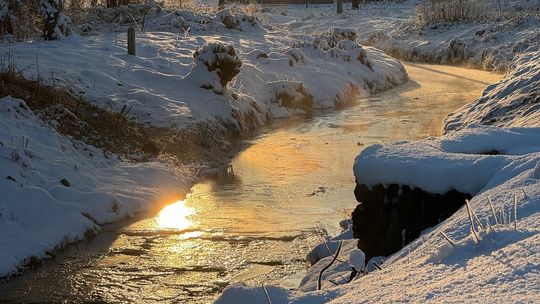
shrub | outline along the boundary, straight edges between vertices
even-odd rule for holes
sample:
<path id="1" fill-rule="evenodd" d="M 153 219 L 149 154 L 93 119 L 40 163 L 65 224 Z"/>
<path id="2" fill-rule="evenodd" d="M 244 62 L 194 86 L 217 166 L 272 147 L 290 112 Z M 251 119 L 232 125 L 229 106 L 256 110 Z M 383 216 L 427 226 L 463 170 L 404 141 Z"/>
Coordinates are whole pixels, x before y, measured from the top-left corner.
<path id="1" fill-rule="evenodd" d="M 40 4 L 40 11 L 43 17 L 43 38 L 46 40 L 55 40 L 71 34 L 71 19 L 63 13 L 62 8 L 63 5 L 61 0 L 42 0 Z"/>
<path id="2" fill-rule="evenodd" d="M 436 22 L 447 22 L 470 21 L 475 21 L 485 19 L 490 15 L 495 4 L 490 0 L 422 0 L 416 7 L 416 14 L 415 18 L 417 22 L 422 25 L 426 25 Z"/>

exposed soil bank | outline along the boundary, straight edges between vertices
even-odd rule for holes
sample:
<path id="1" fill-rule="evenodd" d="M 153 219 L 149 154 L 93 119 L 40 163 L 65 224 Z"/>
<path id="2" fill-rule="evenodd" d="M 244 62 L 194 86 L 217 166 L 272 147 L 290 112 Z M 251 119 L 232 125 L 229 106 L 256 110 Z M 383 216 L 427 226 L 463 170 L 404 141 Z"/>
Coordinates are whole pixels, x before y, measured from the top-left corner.
<path id="1" fill-rule="evenodd" d="M 359 204 L 352 213 L 353 227 L 353 236 L 359 239 L 358 246 L 366 255 L 366 261 L 375 256 L 388 256 L 394 253 L 418 237 L 423 230 L 438 224 L 449 217 L 463 205 L 466 199 L 471 199 L 472 195 L 458 192 L 454 190 L 443 194 L 433 194 L 418 188 L 412 188 L 406 185 L 391 184 L 386 187 L 380 184 L 370 188 L 363 184 L 357 185 L 354 192 Z"/>

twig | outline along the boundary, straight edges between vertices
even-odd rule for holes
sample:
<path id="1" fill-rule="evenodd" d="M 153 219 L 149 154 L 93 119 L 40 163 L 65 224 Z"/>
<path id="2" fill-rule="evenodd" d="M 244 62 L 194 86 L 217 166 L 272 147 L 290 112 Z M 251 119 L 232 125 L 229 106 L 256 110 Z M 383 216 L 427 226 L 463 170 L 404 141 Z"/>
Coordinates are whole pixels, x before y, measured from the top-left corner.
<path id="1" fill-rule="evenodd" d="M 494 230 L 490 223 L 489 219 L 487 218 L 485 218 L 486 223 L 487 225 L 490 230 Z"/>
<path id="2" fill-rule="evenodd" d="M 471 232 L 474 238 L 477 243 L 479 242 L 479 240 L 478 236 L 474 227 L 474 224 L 472 214 L 470 207 L 469 202 L 470 201 L 466 200 L 466 207 L 468 212 L 468 216 L 470 221 Z"/>
<path id="3" fill-rule="evenodd" d="M 498 221 L 493 205 L 489 196 L 488 197 L 487 199 L 490 206 L 490 208 L 492 212 L 493 216 L 495 220 L 495 224 L 497 225 L 499 224 Z"/>
<path id="4" fill-rule="evenodd" d="M 377 263 L 373 260 L 372 261 L 373 264 L 377 269 L 382 270 L 382 267 Z"/>
<path id="5" fill-rule="evenodd" d="M 328 241 L 323 241 L 323 243 L 325 246 L 325 247 L 332 257 L 334 254 L 331 250 L 328 245 Z M 337 259 L 337 261 L 352 266 L 351 264 L 340 259 Z"/>
<path id="6" fill-rule="evenodd" d="M 481 229 L 486 230 L 482 223 L 481 223 L 479 219 L 472 208 L 471 207 L 471 212 L 478 224 Z"/>
<path id="7" fill-rule="evenodd" d="M 264 291 L 268 304 L 272 304 L 272 302 L 270 298 L 269 294 L 265 285 L 263 284 L 262 283 L 262 287 Z"/>
<path id="8" fill-rule="evenodd" d="M 517 195 L 518 194 L 514 193 L 514 227 L 517 231 L 517 222 L 518 218 L 517 213 Z"/>
<path id="9" fill-rule="evenodd" d="M 456 247 L 455 242 L 448 237 L 443 231 L 440 231 L 440 234 L 449 242 L 451 246 L 455 248 Z"/>
<path id="10" fill-rule="evenodd" d="M 322 276 L 324 272 L 325 271 L 336 261 L 338 257 L 343 244 L 343 241 L 340 241 L 339 245 L 335 254 L 331 262 L 322 269 L 319 274 L 318 281 L 318 286 L 317 290 L 321 290 L 322 284 Z"/>
<path id="11" fill-rule="evenodd" d="M 336 282 L 330 279 L 328 281 L 336 286 L 338 286 L 340 285 Z"/>

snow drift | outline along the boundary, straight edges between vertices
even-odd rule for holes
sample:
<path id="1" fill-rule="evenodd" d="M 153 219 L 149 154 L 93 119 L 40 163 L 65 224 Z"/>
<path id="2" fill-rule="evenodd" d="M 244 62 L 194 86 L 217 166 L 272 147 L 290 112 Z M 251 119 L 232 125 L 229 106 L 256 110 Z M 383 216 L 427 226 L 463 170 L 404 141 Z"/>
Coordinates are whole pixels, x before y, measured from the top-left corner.
<path id="1" fill-rule="evenodd" d="M 195 178 L 188 168 L 178 168 L 175 172 L 166 164 L 155 161 L 140 163 L 125 162 L 105 151 L 68 138 L 55 132 L 30 110 L 24 101 L 6 97 L 0 100 L 0 194 L 0 230 L 4 232 L 0 234 L 0 277 L 5 277 L 24 269 L 25 265 L 53 255 L 65 245 L 90 237 L 100 229 L 100 225 L 125 218 L 136 212 L 148 210 L 156 203 L 168 203 L 182 196 Z"/>
<path id="2" fill-rule="evenodd" d="M 540 126 L 540 52 L 530 52 L 523 55 L 516 61 L 514 69 L 502 80 L 498 83 L 488 86 L 483 93 L 481 98 L 473 102 L 468 104 L 452 113 L 447 116 L 444 122 L 444 126 L 445 132 L 461 129 L 473 123 L 494 125 L 502 127 L 512 127 L 525 125 L 530 126 Z"/>

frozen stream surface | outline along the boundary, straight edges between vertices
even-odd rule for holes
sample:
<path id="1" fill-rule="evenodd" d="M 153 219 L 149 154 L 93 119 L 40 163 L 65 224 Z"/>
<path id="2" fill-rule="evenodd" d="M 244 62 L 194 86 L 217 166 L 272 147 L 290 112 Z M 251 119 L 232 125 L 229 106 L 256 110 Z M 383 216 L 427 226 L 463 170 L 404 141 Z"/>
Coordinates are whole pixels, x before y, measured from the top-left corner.
<path id="1" fill-rule="evenodd" d="M 365 99 L 359 99 L 356 105 L 337 112 L 320 114 L 308 119 L 301 118 L 277 123 L 265 133 L 246 143 L 245 147 L 232 161 L 232 166 L 218 178 L 197 184 L 185 200 L 168 205 L 163 210 L 104 227 L 104 231 L 90 242 L 70 246 L 66 251 L 37 269 L 0 286 L 0 302 L 92 302 L 115 303 L 125 302 L 142 303 L 209 303 L 228 284 L 245 280 L 248 284 L 278 283 L 294 289 L 306 269 L 305 254 L 327 234 L 336 234 L 339 230 L 338 222 L 349 214 L 356 204 L 353 192 L 355 184 L 352 169 L 354 158 L 364 147 L 376 143 L 386 143 L 401 139 L 417 139 L 440 134 L 444 115 L 480 96 L 484 87 L 498 80 L 500 76 L 481 71 L 454 67 L 419 64 L 405 64 L 412 81 L 397 89 Z"/>

